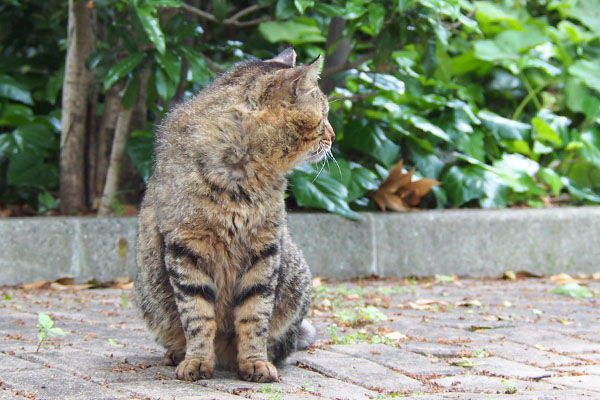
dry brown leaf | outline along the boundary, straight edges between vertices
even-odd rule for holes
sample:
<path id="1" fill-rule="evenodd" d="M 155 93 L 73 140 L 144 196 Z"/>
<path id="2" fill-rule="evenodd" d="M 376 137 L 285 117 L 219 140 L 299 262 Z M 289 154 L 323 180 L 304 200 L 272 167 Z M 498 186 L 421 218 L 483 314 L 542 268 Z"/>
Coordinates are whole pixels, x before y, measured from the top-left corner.
<path id="1" fill-rule="evenodd" d="M 44 280 L 42 281 L 38 281 L 24 284 L 20 285 L 20 287 L 27 290 L 36 289 L 44 289 L 49 287 L 51 283 L 51 281 Z"/>
<path id="2" fill-rule="evenodd" d="M 471 299 L 469 300 L 465 300 L 457 302 L 455 304 L 456 307 L 482 307 L 482 305 L 480 301 L 476 299 Z"/>
<path id="3" fill-rule="evenodd" d="M 54 281 L 57 283 L 63 285 L 73 285 L 75 281 L 75 278 L 69 277 L 63 277 L 65 278 L 60 278 Z"/>
<path id="4" fill-rule="evenodd" d="M 407 172 L 403 172 L 403 160 L 401 160 L 392 167 L 388 176 L 380 185 L 377 191 L 372 194 L 373 199 L 381 210 L 384 211 L 388 208 L 397 211 L 406 211 L 416 207 L 420 202 L 422 197 L 429 193 L 433 187 L 440 184 L 440 182 L 427 178 L 412 182 L 415 167 Z"/>
<path id="5" fill-rule="evenodd" d="M 568 283 L 578 283 L 578 281 L 569 275 L 565 273 L 560 273 L 562 274 L 555 275 L 550 277 L 550 280 L 557 285 L 562 285 Z"/>
<path id="6" fill-rule="evenodd" d="M 514 271 L 510 270 L 509 270 L 505 272 L 503 276 L 504 279 L 512 280 L 516 280 L 517 277 Z"/>
<path id="7" fill-rule="evenodd" d="M 409 302 L 408 304 L 412 309 L 419 310 L 424 310 L 432 308 L 434 305 L 441 306 L 448 306 L 448 303 L 444 301 L 441 301 L 429 299 L 419 299 L 414 302 Z"/>

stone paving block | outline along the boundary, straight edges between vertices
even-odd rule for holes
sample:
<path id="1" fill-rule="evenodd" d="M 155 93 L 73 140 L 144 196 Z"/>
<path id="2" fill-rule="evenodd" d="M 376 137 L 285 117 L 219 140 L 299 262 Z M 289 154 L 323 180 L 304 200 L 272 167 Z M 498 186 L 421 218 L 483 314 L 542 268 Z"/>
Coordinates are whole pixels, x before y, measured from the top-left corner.
<path id="1" fill-rule="evenodd" d="M 27 398 L 20 396 L 19 396 L 8 390 L 2 390 L 0 387 L 0 400 L 23 400 Z"/>
<path id="2" fill-rule="evenodd" d="M 591 364 L 593 365 L 571 366 L 567 366 L 552 368 L 553 370 L 560 371 L 575 372 L 579 374 L 586 375 L 600 375 L 600 364 Z"/>
<path id="3" fill-rule="evenodd" d="M 282 382 L 290 384 L 326 398 L 345 400 L 364 400 L 376 398 L 380 393 L 363 388 L 359 386 L 336 379 L 327 377 L 312 371 L 288 364 L 282 367 L 278 367 L 278 370 L 282 376 Z"/>
<path id="4" fill-rule="evenodd" d="M 196 399 L 217 400 L 239 400 L 241 397 L 224 392 L 218 391 L 202 386 L 198 383 L 187 382 L 176 380 L 137 380 L 137 381 L 125 383 L 117 383 L 110 386 L 117 390 L 121 389 L 131 391 L 138 395 L 155 399 L 198 400 Z"/>
<path id="5" fill-rule="evenodd" d="M 451 376 L 445 377 L 433 380 L 430 382 L 449 389 L 481 393 L 492 393 L 503 394 L 507 390 L 507 386 L 501 382 L 505 379 L 498 377 L 494 377 L 482 375 L 477 375 L 467 374 L 469 375 Z M 551 390 L 553 386 L 543 383 L 526 381 L 515 379 L 508 379 L 517 387 L 518 391 L 541 390 Z"/>
<path id="6" fill-rule="evenodd" d="M 410 341 L 405 343 L 401 344 L 401 348 L 419 354 L 426 356 L 434 356 L 440 358 L 450 358 L 457 357 L 461 351 L 463 351 L 464 347 L 455 345 L 448 345 L 440 344 L 436 342 L 420 342 Z"/>
<path id="7" fill-rule="evenodd" d="M 41 366 L 37 363 L 22 359 L 18 357 L 12 356 L 6 354 L 0 353 L 0 373 L 4 371 L 12 371 L 30 369 L 36 369 Z"/>
<path id="8" fill-rule="evenodd" d="M 552 376 L 554 373 L 543 369 L 512 361 L 497 357 L 486 357 L 482 358 L 477 358 L 473 360 L 474 363 L 473 370 L 478 371 L 482 373 L 489 374 L 496 376 L 504 376 L 514 378 L 539 380 L 539 379 Z"/>
<path id="9" fill-rule="evenodd" d="M 383 344 L 357 344 L 355 345 L 338 345 L 328 347 L 331 351 L 344 353 L 355 357 L 359 357 L 367 359 L 394 370 L 399 371 L 413 375 L 435 376 L 444 375 L 453 375 L 462 373 L 462 368 L 451 366 L 444 362 L 437 362 L 428 357 L 408 351 L 391 347 Z"/>
<path id="10" fill-rule="evenodd" d="M 513 394 L 492 394 L 494 395 L 479 393 L 462 393 L 458 392 L 452 393 L 444 393 L 443 395 L 445 399 L 461 400 L 560 400 L 597 399 L 597 393 L 585 391 L 563 390 L 553 390 L 549 391 L 529 391 L 524 394 L 520 392 Z"/>
<path id="11" fill-rule="evenodd" d="M 426 388 L 421 382 L 398 373 L 371 361 L 352 357 L 346 355 L 320 350 L 315 350 L 314 354 L 298 352 L 294 354 L 291 360 L 327 376 L 354 383 L 363 387 L 380 391 L 401 392 L 412 392 L 425 390 Z"/>
<path id="12" fill-rule="evenodd" d="M 530 346 L 541 345 L 546 349 L 568 354 L 583 353 L 600 352 L 600 343 L 596 343 L 582 340 L 558 333 L 534 327 L 516 327 L 512 328 L 497 329 L 489 331 L 482 331 L 483 334 L 490 335 L 494 337 L 504 337 L 515 342 L 530 345 Z"/>
<path id="13" fill-rule="evenodd" d="M 491 342 L 482 348 L 493 355 L 519 362 L 533 364 L 538 367 L 545 368 L 554 366 L 565 365 L 580 364 L 582 361 L 569 357 L 542 350 L 529 346 L 508 341 Z"/>
<path id="14" fill-rule="evenodd" d="M 93 383 L 56 369 L 52 369 L 41 366 L 37 369 L 29 369 L 2 373 L 2 380 L 7 388 L 20 390 L 37 398 L 63 400 L 61 399 L 78 400 L 82 400 L 125 399 L 130 397 L 131 392 L 127 391 L 118 391 L 107 388 L 99 384 Z"/>
<path id="15" fill-rule="evenodd" d="M 41 365 L 47 365 L 51 367 L 68 373 L 75 374 L 83 378 L 100 384 L 116 382 L 129 382 L 139 380 L 144 380 L 155 379 L 158 372 L 160 376 L 167 371 L 166 366 L 158 365 L 148 360 L 125 360 L 113 359 L 100 355 L 72 348 L 65 347 L 57 350 L 42 350 L 38 353 L 29 353 L 17 354 L 21 357 Z"/>
<path id="16" fill-rule="evenodd" d="M 547 379 L 546 381 L 553 384 L 561 385 L 572 388 L 578 388 L 593 391 L 600 392 L 600 379 L 595 375 L 584 375 L 582 376 L 569 376 L 555 377 Z M 600 398 L 600 393 L 596 395 Z"/>

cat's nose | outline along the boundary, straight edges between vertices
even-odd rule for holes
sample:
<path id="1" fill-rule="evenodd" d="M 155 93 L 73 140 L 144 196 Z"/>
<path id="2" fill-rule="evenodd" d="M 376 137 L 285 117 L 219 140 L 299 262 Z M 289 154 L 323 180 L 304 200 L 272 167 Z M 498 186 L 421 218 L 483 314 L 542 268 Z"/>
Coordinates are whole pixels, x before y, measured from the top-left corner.
<path id="1" fill-rule="evenodd" d="M 332 143 L 334 142 L 335 138 L 335 133 L 332 127 L 329 122 L 330 121 L 325 121 L 325 125 L 327 132 L 328 135 Z"/>

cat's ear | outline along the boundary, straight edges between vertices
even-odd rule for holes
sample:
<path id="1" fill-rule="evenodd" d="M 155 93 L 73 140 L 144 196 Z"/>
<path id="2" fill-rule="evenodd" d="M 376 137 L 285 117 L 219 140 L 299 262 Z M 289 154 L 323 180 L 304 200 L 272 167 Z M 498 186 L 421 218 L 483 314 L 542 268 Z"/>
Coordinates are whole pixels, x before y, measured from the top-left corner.
<path id="1" fill-rule="evenodd" d="M 269 88 L 272 94 L 270 98 L 276 101 L 283 99 L 294 102 L 305 94 L 317 88 L 320 70 L 322 65 L 322 59 L 320 55 L 310 63 L 292 68 L 279 70 L 277 73 L 278 75 L 277 83 Z"/>
<path id="2" fill-rule="evenodd" d="M 277 62 L 293 67 L 295 66 L 296 58 L 296 54 L 293 48 L 289 47 L 284 50 L 278 55 L 275 57 L 266 61 L 270 62 Z"/>

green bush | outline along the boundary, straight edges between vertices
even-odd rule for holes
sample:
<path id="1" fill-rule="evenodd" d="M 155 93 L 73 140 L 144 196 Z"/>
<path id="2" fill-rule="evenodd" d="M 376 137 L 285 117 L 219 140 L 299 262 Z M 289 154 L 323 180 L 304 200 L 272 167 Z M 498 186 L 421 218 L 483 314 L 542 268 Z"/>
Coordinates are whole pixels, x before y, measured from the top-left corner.
<path id="1" fill-rule="evenodd" d="M 323 165 L 301 166 L 290 175 L 291 194 L 299 206 L 315 207 L 356 219 L 356 211 L 376 209 L 369 193 L 376 190 L 397 160 L 416 168 L 415 176 L 435 179 L 441 182 L 421 203 L 422 207 L 477 207 L 490 208 L 523 205 L 539 207 L 553 203 L 582 204 L 600 203 L 600 59 L 598 2 L 594 0 L 542 1 L 390 0 L 371 2 L 363 0 L 261 0 L 247 19 L 261 19 L 262 23 L 248 27 L 226 25 L 227 17 L 252 4 L 214 0 L 211 10 L 214 20 L 186 18 L 181 10 L 168 15 L 162 11 L 184 4 L 179 0 L 95 0 L 98 19 L 109 22 L 106 42 L 100 42 L 87 64 L 93 69 L 102 93 L 117 82 L 126 82 L 122 103 L 128 107 L 138 95 L 141 71 L 150 70 L 147 99 L 151 121 L 164 113 L 180 83 L 182 66 L 189 63 L 185 97 L 190 97 L 215 76 L 215 71 L 227 69 L 232 63 L 252 57 L 267 58 L 291 43 L 303 62 L 323 53 L 331 17 L 345 19 L 344 38 L 349 38 L 352 51 L 345 67 L 323 73 L 338 84 L 332 93 L 330 120 L 337 135 L 333 160 Z M 41 210 L 52 206 L 56 194 L 60 104 L 59 94 L 64 64 L 64 45 L 66 13 L 64 6 L 53 8 L 40 0 L 10 1 L 0 5 L 1 27 L 0 49 L 6 61 L 0 67 L 0 202 L 30 201 Z M 126 151 L 146 180 L 151 170 L 152 128 L 132 134 Z"/>

